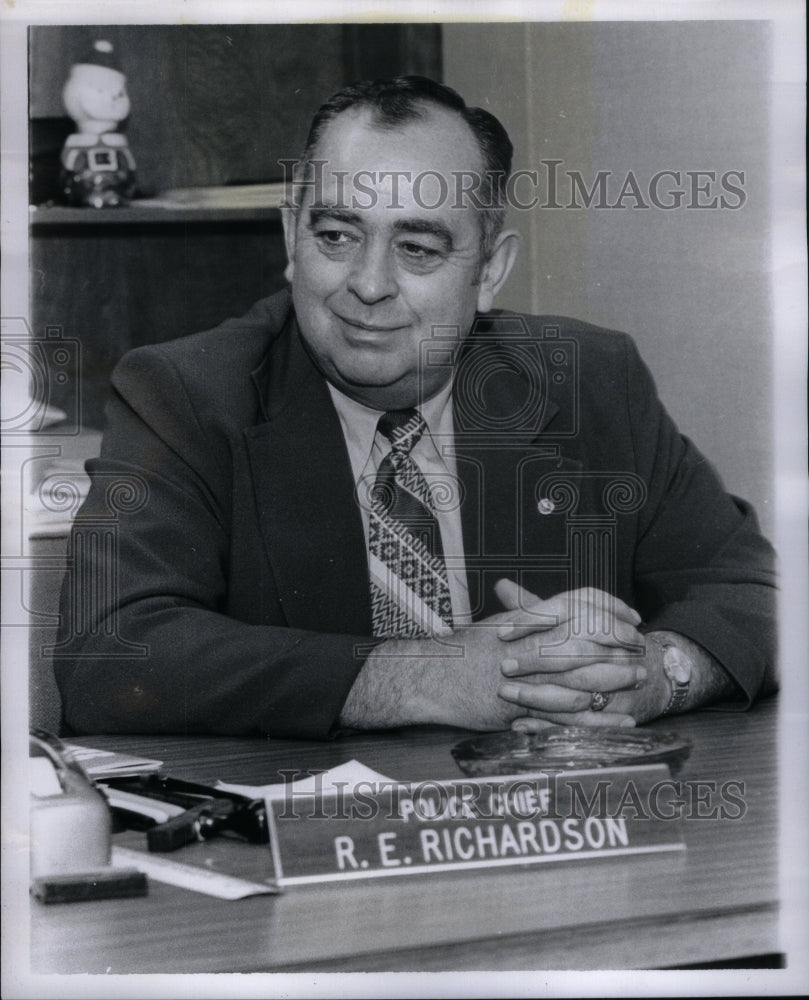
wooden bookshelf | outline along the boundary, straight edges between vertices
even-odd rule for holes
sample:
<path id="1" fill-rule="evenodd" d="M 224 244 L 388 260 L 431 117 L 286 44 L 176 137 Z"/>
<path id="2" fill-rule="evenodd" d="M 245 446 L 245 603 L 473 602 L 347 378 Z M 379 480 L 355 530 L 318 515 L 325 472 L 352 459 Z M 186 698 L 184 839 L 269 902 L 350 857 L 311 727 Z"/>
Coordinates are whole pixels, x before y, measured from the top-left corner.
<path id="1" fill-rule="evenodd" d="M 254 182 L 282 177 L 279 161 L 300 154 L 312 115 L 325 98 L 351 80 L 404 73 L 441 77 L 440 24 L 120 25 L 42 25 L 31 28 L 29 66 L 32 172 L 32 200 L 41 203 L 30 209 L 31 324 L 35 339 L 59 334 L 74 343 L 75 369 L 56 373 L 49 400 L 88 427 L 101 428 L 111 372 L 122 355 L 131 348 L 191 334 L 246 312 L 255 301 L 283 287 L 286 261 L 279 207 L 281 185 Z M 135 158 L 138 189 L 159 194 L 120 208 L 75 208 L 58 205 L 59 153 L 71 121 L 66 120 L 60 92 L 73 62 L 82 58 L 97 37 L 111 40 L 128 85 L 133 110 L 122 127 Z"/>
<path id="2" fill-rule="evenodd" d="M 53 227 L 157 225 L 271 221 L 279 218 L 279 207 L 270 205 L 257 208 L 232 207 L 228 208 L 196 208 L 190 207 L 166 209 L 150 207 L 141 207 L 134 204 L 128 207 L 104 209 L 75 208 L 60 206 L 40 206 L 31 210 L 30 223 L 33 228 L 42 229 Z"/>

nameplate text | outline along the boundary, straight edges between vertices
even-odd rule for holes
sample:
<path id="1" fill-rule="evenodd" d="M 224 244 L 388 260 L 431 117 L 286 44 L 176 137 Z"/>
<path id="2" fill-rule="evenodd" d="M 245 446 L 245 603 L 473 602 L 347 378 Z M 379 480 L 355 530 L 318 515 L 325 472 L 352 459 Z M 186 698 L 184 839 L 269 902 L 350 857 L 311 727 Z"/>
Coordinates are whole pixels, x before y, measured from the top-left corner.
<path id="1" fill-rule="evenodd" d="M 291 785 L 285 797 L 268 801 L 271 843 L 278 884 L 290 885 L 337 880 L 563 862 L 583 862 L 601 858 L 678 851 L 684 848 L 679 816 L 674 804 L 676 787 L 665 764 L 640 767 L 540 773 L 487 778 L 407 783 L 382 780 L 356 782 L 323 795 L 295 792 Z"/>

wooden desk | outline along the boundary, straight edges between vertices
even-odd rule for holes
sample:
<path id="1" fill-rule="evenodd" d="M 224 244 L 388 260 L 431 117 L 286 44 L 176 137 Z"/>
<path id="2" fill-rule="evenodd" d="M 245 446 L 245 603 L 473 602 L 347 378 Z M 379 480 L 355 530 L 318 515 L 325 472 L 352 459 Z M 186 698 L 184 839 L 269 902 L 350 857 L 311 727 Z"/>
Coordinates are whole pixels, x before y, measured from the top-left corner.
<path id="1" fill-rule="evenodd" d="M 284 894 L 226 902 L 152 881 L 148 898 L 51 906 L 32 903 L 31 972 L 191 972 L 614 969 L 668 967 L 778 953 L 776 726 L 778 705 L 771 699 L 747 714 L 699 713 L 655 725 L 687 734 L 695 741 L 691 756 L 677 778 L 684 782 L 744 781 L 745 815 L 739 819 L 691 819 L 683 822 L 686 852 L 575 863 L 449 873 L 289 888 Z M 466 734 L 459 730 L 419 729 L 354 737 L 327 744 L 218 738 L 98 738 L 81 741 L 98 747 L 117 748 L 164 760 L 166 772 L 192 780 L 260 784 L 278 780 L 278 768 L 324 769 L 354 758 L 390 777 L 410 780 L 460 778 L 449 749 Z M 219 838 L 179 850 L 174 857 L 252 878 L 272 877 L 269 849 Z M 145 848 L 144 834 L 126 833 L 123 842 Z"/>

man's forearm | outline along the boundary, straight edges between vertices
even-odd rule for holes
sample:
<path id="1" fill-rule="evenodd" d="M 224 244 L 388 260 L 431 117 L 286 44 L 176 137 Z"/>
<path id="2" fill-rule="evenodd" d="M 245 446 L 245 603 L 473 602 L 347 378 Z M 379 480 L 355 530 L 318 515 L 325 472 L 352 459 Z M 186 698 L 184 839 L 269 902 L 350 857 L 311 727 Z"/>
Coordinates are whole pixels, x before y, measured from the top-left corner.
<path id="1" fill-rule="evenodd" d="M 427 640 L 389 640 L 376 648 L 369 656 L 351 688 L 340 715 L 340 724 L 345 727 L 363 729 L 385 728 L 418 723 L 440 722 L 440 708 L 444 701 L 440 691 L 445 671 L 436 650 L 432 650 L 434 657 L 429 657 L 431 642 Z"/>
<path id="2" fill-rule="evenodd" d="M 340 725 L 350 728 L 371 729 L 420 724 L 442 724 L 482 730 L 506 729 L 517 710 L 498 697 L 497 691 L 502 678 L 499 665 L 502 657 L 502 643 L 495 632 L 500 621 L 490 620 L 459 630 L 442 639 L 391 639 L 376 647 L 357 676 L 340 714 Z"/>
<path id="3" fill-rule="evenodd" d="M 663 647 L 673 645 L 680 649 L 690 659 L 692 666 L 691 678 L 686 699 L 681 711 L 689 711 L 724 701 L 737 701 L 743 698 L 743 694 L 728 672 L 700 645 L 682 634 L 669 631 L 655 631 L 647 634 L 647 638 L 651 638 Z"/>

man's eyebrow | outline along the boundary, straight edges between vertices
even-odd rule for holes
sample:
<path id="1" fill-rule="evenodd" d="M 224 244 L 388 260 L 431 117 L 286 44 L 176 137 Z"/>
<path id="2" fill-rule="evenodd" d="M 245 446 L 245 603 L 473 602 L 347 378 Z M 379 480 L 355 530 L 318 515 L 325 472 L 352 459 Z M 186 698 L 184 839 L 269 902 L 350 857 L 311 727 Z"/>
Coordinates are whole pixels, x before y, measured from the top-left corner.
<path id="1" fill-rule="evenodd" d="M 431 235 L 442 241 L 446 250 L 451 250 L 453 246 L 453 239 L 451 230 L 442 223 L 425 219 L 412 219 L 410 220 L 397 220 L 394 224 L 394 229 L 398 232 L 413 234 Z"/>
<path id="2" fill-rule="evenodd" d="M 394 224 L 394 230 L 398 233 L 417 235 L 431 235 L 441 241 L 445 251 L 452 251 L 454 244 L 452 233 L 450 229 L 442 223 L 430 219 L 397 219 Z M 361 213 L 349 211 L 340 207 L 320 206 L 312 206 L 309 210 L 309 224 L 314 225 L 323 221 L 333 221 L 360 227 L 363 223 L 363 217 Z"/>
<path id="3" fill-rule="evenodd" d="M 311 207 L 309 211 L 310 224 L 315 224 L 323 220 L 329 220 L 339 222 L 356 226 L 360 226 L 362 219 L 359 213 L 353 212 L 336 207 L 327 207 Z"/>

